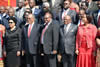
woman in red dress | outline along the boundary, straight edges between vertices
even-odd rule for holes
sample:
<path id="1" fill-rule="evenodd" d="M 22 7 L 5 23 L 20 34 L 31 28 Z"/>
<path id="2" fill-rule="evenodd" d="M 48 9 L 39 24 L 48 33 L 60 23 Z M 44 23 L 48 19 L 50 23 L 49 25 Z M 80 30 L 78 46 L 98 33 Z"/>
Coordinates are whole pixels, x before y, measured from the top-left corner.
<path id="1" fill-rule="evenodd" d="M 92 19 L 90 16 L 86 15 L 85 14 L 82 18 L 82 20 L 84 23 L 84 25 L 80 26 L 79 26 L 76 38 L 76 50 L 77 58 L 76 67 L 95 67 L 95 63 L 94 54 L 96 48 L 96 44 L 95 40 L 97 32 L 97 30 L 96 26 L 95 26 L 91 24 L 90 23 Z"/>

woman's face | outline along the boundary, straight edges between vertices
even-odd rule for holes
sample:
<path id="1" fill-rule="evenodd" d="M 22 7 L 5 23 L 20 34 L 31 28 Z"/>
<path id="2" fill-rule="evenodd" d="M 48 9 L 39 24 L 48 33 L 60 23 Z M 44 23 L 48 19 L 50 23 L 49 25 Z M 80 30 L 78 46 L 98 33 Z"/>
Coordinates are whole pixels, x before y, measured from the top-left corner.
<path id="1" fill-rule="evenodd" d="M 15 22 L 13 20 L 9 20 L 8 24 L 9 22 L 9 27 L 12 28 L 15 26 Z"/>
<path id="2" fill-rule="evenodd" d="M 85 14 L 82 18 L 82 20 L 84 23 L 85 24 L 89 21 L 87 19 Z"/>

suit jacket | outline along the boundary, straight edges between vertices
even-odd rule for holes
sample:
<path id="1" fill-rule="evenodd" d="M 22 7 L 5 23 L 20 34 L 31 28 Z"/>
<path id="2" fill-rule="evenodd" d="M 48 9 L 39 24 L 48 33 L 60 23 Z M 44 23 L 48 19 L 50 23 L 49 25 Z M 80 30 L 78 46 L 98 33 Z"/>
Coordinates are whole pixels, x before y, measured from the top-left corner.
<path id="1" fill-rule="evenodd" d="M 44 34 L 44 38 L 43 42 L 44 40 L 43 49 L 45 54 L 52 54 L 53 49 L 54 50 L 57 50 L 58 49 L 58 45 L 59 35 L 59 25 L 57 21 L 52 20 L 52 21 L 46 30 Z"/>
<path id="2" fill-rule="evenodd" d="M 52 0 L 50 0 L 50 3 L 52 12 L 56 13 L 55 14 L 56 17 L 58 13 L 59 15 L 59 13 L 61 10 L 64 0 L 55 0 L 53 7 L 52 4 Z"/>
<path id="3" fill-rule="evenodd" d="M 19 19 L 23 20 L 23 16 L 25 11 L 25 8 L 20 8 L 22 9 L 18 8 L 17 7 L 15 14 Z"/>
<path id="4" fill-rule="evenodd" d="M 37 24 L 37 22 L 35 22 L 32 28 L 31 33 L 29 38 L 28 35 L 28 26 L 30 25 L 26 25 L 23 29 L 23 34 L 22 32 L 23 36 L 23 50 L 24 50 L 27 52 L 25 53 L 36 54 L 39 52 L 37 51 L 38 49 L 39 38 L 40 32 L 39 34 L 40 30 L 40 26 L 41 25 Z"/>
<path id="5" fill-rule="evenodd" d="M 60 28 L 60 38 L 59 43 L 60 41 L 59 46 L 59 53 L 64 54 L 62 53 L 68 54 L 72 54 L 72 56 L 75 52 L 75 47 L 76 41 L 75 43 L 76 39 L 77 27 L 77 25 L 74 25 L 72 22 L 66 34 L 64 32 L 64 25 L 61 25 Z"/>
<path id="6" fill-rule="evenodd" d="M 76 39 L 76 49 L 79 49 L 81 46 L 83 36 L 84 32 L 83 34 L 84 30 L 86 30 L 86 38 L 87 48 L 92 48 L 93 51 L 97 50 L 96 49 L 96 41 L 95 41 L 97 34 L 97 30 L 96 26 L 95 26 L 91 24 L 90 23 L 86 29 L 83 24 L 83 26 L 80 26 L 79 25 L 77 34 Z"/>
<path id="7" fill-rule="evenodd" d="M 78 3 L 82 1 L 83 0 L 73 0 L 73 2 Z"/>
<path id="8" fill-rule="evenodd" d="M 71 16 L 73 23 L 76 23 L 76 12 L 73 10 L 69 9 L 68 13 L 66 14 L 70 16 Z M 60 13 L 59 11 L 59 16 L 56 18 L 62 26 L 63 22 L 62 17 L 63 9 Z"/>
<path id="9" fill-rule="evenodd" d="M 95 2 L 91 2 L 89 6 L 88 7 L 87 12 L 92 13 L 98 10 L 98 7 Z"/>
<path id="10" fill-rule="evenodd" d="M 97 28 L 98 28 L 98 20 L 97 19 L 98 15 L 98 11 L 100 10 L 96 11 L 93 15 L 92 13 L 93 17 L 94 23 Z"/>
<path id="11" fill-rule="evenodd" d="M 51 7 L 53 8 L 57 8 L 61 7 L 62 3 L 63 5 L 64 0 L 55 0 L 54 5 L 52 5 L 52 0 L 50 0 Z"/>

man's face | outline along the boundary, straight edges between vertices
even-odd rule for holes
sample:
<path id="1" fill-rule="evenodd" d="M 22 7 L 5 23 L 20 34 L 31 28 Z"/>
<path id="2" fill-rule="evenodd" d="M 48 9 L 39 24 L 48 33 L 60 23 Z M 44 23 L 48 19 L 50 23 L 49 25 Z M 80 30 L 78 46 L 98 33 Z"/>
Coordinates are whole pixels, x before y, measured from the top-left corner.
<path id="1" fill-rule="evenodd" d="M 14 10 L 13 9 L 9 9 L 8 14 L 10 16 L 14 16 Z"/>
<path id="2" fill-rule="evenodd" d="M 64 19 L 64 24 L 68 24 L 71 23 L 71 19 L 70 16 L 65 16 Z"/>
<path id="3" fill-rule="evenodd" d="M 29 4 L 32 9 L 35 5 L 35 2 L 31 1 L 30 0 Z"/>
<path id="4" fill-rule="evenodd" d="M 1 7 L 0 10 L 0 11 L 2 15 L 5 11 L 5 7 Z"/>
<path id="5" fill-rule="evenodd" d="M 44 17 L 44 21 L 45 23 L 49 23 L 51 20 L 51 18 L 49 14 L 46 14 Z"/>
<path id="6" fill-rule="evenodd" d="M 18 7 L 21 8 L 23 7 L 23 1 L 19 1 L 18 3 Z"/>
<path id="7" fill-rule="evenodd" d="M 29 24 L 32 24 L 34 20 L 34 18 L 30 15 L 29 14 L 27 19 Z"/>
<path id="8" fill-rule="evenodd" d="M 68 1 L 64 1 L 64 6 L 63 4 L 64 8 L 65 9 L 69 8 L 70 4 L 70 2 Z"/>
<path id="9" fill-rule="evenodd" d="M 84 16 L 85 12 L 84 10 L 80 10 L 79 13 L 79 17 L 80 19 Z"/>

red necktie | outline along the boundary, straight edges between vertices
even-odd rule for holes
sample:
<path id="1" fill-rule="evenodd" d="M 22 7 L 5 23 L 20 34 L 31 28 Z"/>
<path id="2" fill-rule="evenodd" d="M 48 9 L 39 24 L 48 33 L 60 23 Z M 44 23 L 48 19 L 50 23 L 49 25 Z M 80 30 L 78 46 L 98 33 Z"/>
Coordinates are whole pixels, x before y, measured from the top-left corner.
<path id="1" fill-rule="evenodd" d="M 28 37 L 30 37 L 31 30 L 32 26 L 32 25 L 31 23 L 28 29 Z"/>
<path id="2" fill-rule="evenodd" d="M 42 31 L 41 38 L 41 42 L 42 44 L 43 37 L 48 25 L 47 23 L 45 27 Z"/>
<path id="3" fill-rule="evenodd" d="M 99 15 L 98 21 L 98 25 L 100 28 L 100 17 Z"/>
<path id="4" fill-rule="evenodd" d="M 63 14 L 62 18 L 63 20 L 66 15 L 66 11 L 64 11 L 64 16 Z"/>

